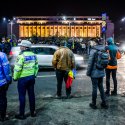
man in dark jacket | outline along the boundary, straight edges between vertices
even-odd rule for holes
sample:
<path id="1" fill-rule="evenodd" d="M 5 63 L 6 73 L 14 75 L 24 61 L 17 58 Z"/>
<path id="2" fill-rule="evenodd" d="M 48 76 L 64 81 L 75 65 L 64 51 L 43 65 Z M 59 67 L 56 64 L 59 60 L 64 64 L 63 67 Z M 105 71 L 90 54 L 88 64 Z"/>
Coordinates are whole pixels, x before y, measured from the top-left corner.
<path id="1" fill-rule="evenodd" d="M 108 46 L 106 46 L 106 50 L 109 51 L 110 57 L 109 63 L 107 67 L 106 68 L 106 92 L 105 93 L 108 97 L 110 94 L 110 75 L 112 72 L 112 76 L 114 85 L 114 89 L 115 90 L 111 91 L 111 95 L 117 95 L 117 80 L 116 76 L 117 68 L 117 56 L 116 56 L 118 49 L 119 48 L 115 45 L 112 37 L 111 37 L 107 39 L 107 42 Z"/>
<path id="2" fill-rule="evenodd" d="M 107 107 L 108 109 L 108 105 L 106 104 L 104 91 L 103 84 L 103 78 L 105 75 L 104 69 L 97 69 L 96 64 L 96 55 L 97 51 L 102 50 L 106 49 L 105 48 L 104 44 L 103 46 L 103 41 L 100 39 L 96 39 L 98 40 L 95 40 L 96 45 L 93 46 L 90 52 L 88 64 L 87 71 L 87 77 L 88 75 L 91 79 L 92 83 L 92 103 L 90 103 L 90 107 L 94 109 L 98 108 L 97 107 L 96 104 L 97 92 L 97 88 L 99 88 L 100 93 L 102 101 L 101 106 L 101 107 L 106 109 Z"/>

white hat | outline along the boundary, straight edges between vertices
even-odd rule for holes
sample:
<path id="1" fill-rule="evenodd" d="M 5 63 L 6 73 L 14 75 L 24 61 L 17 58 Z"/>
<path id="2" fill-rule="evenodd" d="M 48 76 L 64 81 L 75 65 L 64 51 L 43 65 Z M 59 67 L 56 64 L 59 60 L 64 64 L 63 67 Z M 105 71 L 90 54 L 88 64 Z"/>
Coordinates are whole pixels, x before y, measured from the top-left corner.
<path id="1" fill-rule="evenodd" d="M 32 44 L 30 41 L 26 40 L 22 40 L 20 44 L 17 45 L 21 46 L 28 47 L 30 48 Z"/>

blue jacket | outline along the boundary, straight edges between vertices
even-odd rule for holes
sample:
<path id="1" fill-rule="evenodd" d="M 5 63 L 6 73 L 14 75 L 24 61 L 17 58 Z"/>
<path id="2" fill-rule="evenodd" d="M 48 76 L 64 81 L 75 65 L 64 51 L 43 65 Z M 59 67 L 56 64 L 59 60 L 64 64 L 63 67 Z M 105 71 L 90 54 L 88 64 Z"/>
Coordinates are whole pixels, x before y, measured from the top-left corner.
<path id="1" fill-rule="evenodd" d="M 106 46 L 106 50 L 108 50 L 110 55 L 110 57 L 109 64 L 107 65 L 113 66 L 117 66 L 117 61 L 116 54 L 118 50 L 118 47 L 114 44 L 113 37 L 112 39 L 111 37 L 107 39 L 107 42 L 108 46 Z"/>
<path id="2" fill-rule="evenodd" d="M 92 78 L 100 78 L 105 76 L 105 74 L 104 70 L 100 70 L 96 68 L 96 59 L 95 61 L 96 56 L 95 58 L 97 50 L 104 50 L 105 48 L 105 46 L 101 45 L 97 45 L 93 47 L 90 52 L 88 64 L 87 71 L 86 75 Z"/>
<path id="3" fill-rule="evenodd" d="M 9 62 L 5 53 L 1 52 L 0 53 L 0 86 L 4 86 L 2 85 L 6 84 L 12 80 L 11 72 Z"/>

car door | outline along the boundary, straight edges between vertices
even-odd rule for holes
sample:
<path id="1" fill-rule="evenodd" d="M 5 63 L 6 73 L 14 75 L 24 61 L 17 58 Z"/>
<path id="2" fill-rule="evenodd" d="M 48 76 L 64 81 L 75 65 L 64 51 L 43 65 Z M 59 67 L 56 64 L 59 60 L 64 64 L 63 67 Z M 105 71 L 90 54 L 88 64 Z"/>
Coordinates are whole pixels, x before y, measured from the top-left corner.
<path id="1" fill-rule="evenodd" d="M 33 52 L 37 55 L 38 61 L 39 66 L 42 66 L 45 67 L 43 66 L 47 67 L 51 67 L 52 65 L 52 61 L 53 55 L 56 50 L 55 48 L 47 47 L 35 47 L 31 49 L 33 50 Z"/>
<path id="2" fill-rule="evenodd" d="M 46 60 L 44 60 L 46 64 L 46 65 L 51 67 L 52 65 L 52 60 L 54 52 L 56 51 L 55 48 L 48 47 L 44 47 L 43 49 L 45 54 L 45 58 L 44 59 Z"/>

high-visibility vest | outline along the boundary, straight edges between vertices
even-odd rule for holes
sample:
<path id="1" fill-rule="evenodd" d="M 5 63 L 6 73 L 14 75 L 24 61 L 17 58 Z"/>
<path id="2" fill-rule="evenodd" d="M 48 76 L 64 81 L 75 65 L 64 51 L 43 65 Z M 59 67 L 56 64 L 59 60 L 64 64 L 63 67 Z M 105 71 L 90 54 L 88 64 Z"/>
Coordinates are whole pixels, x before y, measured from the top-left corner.
<path id="1" fill-rule="evenodd" d="M 31 51 L 25 51 L 19 55 L 16 62 L 14 69 L 14 79 L 16 80 L 20 78 L 33 75 L 36 76 L 38 72 L 38 63 L 36 55 Z"/>

